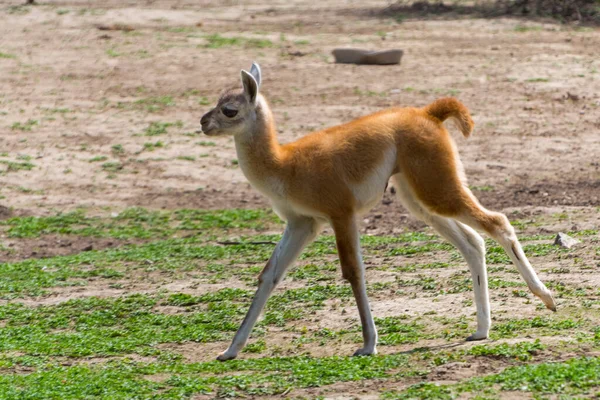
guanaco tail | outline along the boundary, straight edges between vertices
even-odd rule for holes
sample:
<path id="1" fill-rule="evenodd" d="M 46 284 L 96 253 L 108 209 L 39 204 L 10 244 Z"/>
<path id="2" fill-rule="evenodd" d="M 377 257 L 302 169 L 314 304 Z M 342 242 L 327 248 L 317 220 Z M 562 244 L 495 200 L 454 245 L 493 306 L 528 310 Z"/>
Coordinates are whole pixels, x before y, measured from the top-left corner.
<path id="1" fill-rule="evenodd" d="M 556 306 L 551 293 L 536 275 L 505 215 L 484 209 L 468 188 L 455 144 L 442 122 L 449 118 L 454 119 L 465 138 L 471 134 L 474 124 L 466 107 L 455 98 L 441 98 L 422 108 L 390 108 L 344 124 L 309 134 L 294 142 L 282 146 L 277 140 L 274 119 L 268 103 L 259 91 L 261 80 L 261 68 L 254 62 L 250 71 L 241 70 L 242 89 L 229 89 L 221 96 L 216 107 L 201 117 L 202 131 L 208 136 L 233 135 L 240 167 L 252 186 L 271 200 L 275 212 L 287 223 L 284 234 L 259 277 L 259 285 L 247 314 L 228 349 L 218 356 L 219 360 L 233 359 L 242 350 L 267 300 L 290 266 L 309 243 L 314 240 L 326 222 L 333 227 L 343 277 L 350 283 L 359 310 L 364 344 L 353 355 L 370 355 L 376 353 L 377 333 L 367 296 L 365 273 L 359 241 L 358 217 L 369 210 L 380 201 L 390 178 L 402 203 L 414 215 L 431 226 L 458 249 L 467 261 L 473 283 L 477 315 L 477 329 L 467 340 L 487 339 L 491 324 L 484 240 L 476 231 L 485 232 L 502 246 L 533 293 L 540 298 L 548 309 L 555 311 Z"/>

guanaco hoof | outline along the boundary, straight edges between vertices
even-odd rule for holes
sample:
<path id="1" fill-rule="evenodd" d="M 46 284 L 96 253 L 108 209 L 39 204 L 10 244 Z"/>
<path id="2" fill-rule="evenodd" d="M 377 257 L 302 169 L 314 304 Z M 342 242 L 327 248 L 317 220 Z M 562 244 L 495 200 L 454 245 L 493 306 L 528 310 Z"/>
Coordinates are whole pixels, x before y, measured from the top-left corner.
<path id="1" fill-rule="evenodd" d="M 479 334 L 475 333 L 466 338 L 466 341 L 477 341 L 484 340 L 488 338 L 488 335 L 486 334 Z"/>

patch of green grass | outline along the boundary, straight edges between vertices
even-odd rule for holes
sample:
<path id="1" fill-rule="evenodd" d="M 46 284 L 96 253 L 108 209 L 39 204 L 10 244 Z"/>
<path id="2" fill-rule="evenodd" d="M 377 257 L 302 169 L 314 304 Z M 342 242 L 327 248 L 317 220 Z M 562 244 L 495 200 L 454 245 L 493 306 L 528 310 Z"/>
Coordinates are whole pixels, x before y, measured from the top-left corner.
<path id="1" fill-rule="evenodd" d="M 174 123 L 152 122 L 149 126 L 144 132 L 145 136 L 155 136 L 159 135 L 166 134 L 168 128 L 174 126 L 180 128 L 184 125 L 181 121 L 178 121 Z"/>
<path id="2" fill-rule="evenodd" d="M 292 279 L 297 280 L 306 280 L 312 283 L 316 282 L 329 281 L 335 280 L 335 273 L 338 271 L 339 267 L 334 264 L 329 264 L 321 265 L 312 263 L 301 267 L 299 267 L 292 271 L 289 275 Z"/>
<path id="3" fill-rule="evenodd" d="M 144 143 L 143 148 L 143 150 L 148 151 L 154 151 L 155 149 L 164 147 L 164 143 L 160 141 L 158 141 L 154 143 L 148 142 Z"/>
<path id="4" fill-rule="evenodd" d="M 144 354 L 158 354 L 153 345 L 160 343 L 188 341 L 207 342 L 227 339 L 237 329 L 239 321 L 244 314 L 246 307 L 229 301 L 215 300 L 208 302 L 206 311 L 196 310 L 182 314 L 162 314 L 151 310 L 162 302 L 160 297 L 139 294 L 117 298 L 101 298 L 93 297 L 63 302 L 57 305 L 32 308 L 14 303 L 0 307 L 0 320 L 4 322 L 4 326 L 0 333 L 0 351 L 18 351 L 28 354 L 78 357 L 94 355 L 113 355 L 133 353 Z"/>
<path id="5" fill-rule="evenodd" d="M 492 326 L 491 335 L 492 340 L 493 339 L 513 337 L 518 333 L 532 329 L 541 329 L 543 334 L 544 330 L 551 333 L 555 331 L 566 330 L 571 330 L 581 326 L 583 322 L 567 318 L 567 319 L 560 320 L 554 318 L 537 316 L 530 319 L 512 319 L 505 322 L 498 322 Z"/>
<path id="6" fill-rule="evenodd" d="M 0 321 L 3 325 L 0 335 L 0 352 L 18 352 L 28 355 L 67 356 L 71 357 L 104 356 L 125 354 L 160 355 L 155 344 L 189 341 L 202 343 L 227 340 L 231 338 L 246 312 L 253 292 L 239 289 L 223 289 L 198 296 L 176 293 L 168 296 L 139 294 L 116 298 L 104 298 L 92 297 L 68 301 L 55 305 L 31 307 L 16 303 L 0 305 Z M 325 301 L 335 298 L 350 298 L 352 294 L 350 287 L 332 285 L 287 290 L 270 298 L 266 308 L 265 319 L 259 323 L 259 328 L 265 325 L 284 325 L 286 321 L 305 317 L 308 312 L 323 308 Z M 380 321 L 384 337 L 391 343 L 412 343 L 418 335 L 419 326 L 389 318 Z M 180 307 L 182 312 L 163 314 L 154 310 L 161 305 Z M 115 271 L 107 270 L 111 277 L 119 276 Z M 92 272 L 88 270 L 80 273 L 80 278 Z"/>
<path id="7" fill-rule="evenodd" d="M 26 5 L 12 5 L 14 6 L 10 6 L 6 9 L 8 13 L 8 14 L 23 15 L 27 14 L 31 11 L 31 7 Z"/>
<path id="8" fill-rule="evenodd" d="M 493 277 L 489 279 L 488 283 L 488 287 L 491 289 L 505 288 L 520 287 L 526 286 L 525 282 L 519 281 L 517 282 L 513 281 L 509 281 L 499 278 Z"/>
<path id="9" fill-rule="evenodd" d="M 216 48 L 231 47 L 258 48 L 263 48 L 272 47 L 273 43 L 267 39 L 248 38 L 240 37 L 225 37 L 217 33 L 205 36 L 206 43 L 202 47 L 216 49 Z"/>
<path id="10" fill-rule="evenodd" d="M 530 26 L 519 24 L 514 28 L 514 31 L 518 32 L 522 32 L 541 31 L 543 27 L 539 26 Z"/>
<path id="11" fill-rule="evenodd" d="M 22 170 L 28 171 L 34 169 L 35 165 L 29 162 L 13 162 L 5 160 L 0 160 L 0 164 L 2 164 L 6 165 L 6 170 L 2 171 L 0 171 L 0 173 L 4 173 L 15 172 Z"/>
<path id="12" fill-rule="evenodd" d="M 11 263 L 0 263 L 0 298 L 11 298 L 23 296 L 38 296 L 44 293 L 44 289 L 55 286 L 86 285 L 86 279 L 108 268 L 121 272 L 135 269 L 167 271 L 180 270 L 184 271 L 201 270 L 206 265 L 206 277 L 210 276 L 208 270 L 212 262 L 219 261 L 229 265 L 234 261 L 243 264 L 264 263 L 270 256 L 274 246 L 256 246 L 249 244 L 244 244 L 225 246 L 206 243 L 201 235 L 182 239 L 169 239 L 136 246 L 131 245 L 118 248 L 98 251 L 89 251 L 67 256 L 61 256 L 43 259 L 32 259 Z M 147 237 L 154 234 L 163 236 L 166 232 L 158 227 L 156 232 L 144 225 L 136 224 L 132 226 L 126 222 L 121 221 L 112 225 L 101 227 L 73 225 L 69 226 L 55 225 L 47 228 L 42 232 L 74 233 L 122 238 L 127 237 Z M 26 231 L 9 231 L 9 235 L 36 235 L 31 230 L 40 229 L 34 225 L 40 221 L 30 221 L 33 226 L 23 227 Z M 252 268 L 233 269 L 239 275 L 247 274 Z M 262 267 L 258 265 L 251 273 L 253 281 Z M 248 221 L 245 226 L 256 225 L 257 221 Z M 215 225 L 210 225 L 205 231 L 209 232 Z M 187 221 L 181 221 L 179 228 Z M 199 225 L 201 221 L 193 221 Z"/>
<path id="13" fill-rule="evenodd" d="M 32 193 L 41 194 L 44 192 L 42 191 L 38 191 L 28 188 L 21 186 L 19 186 L 14 189 L 22 193 Z"/>
<path id="14" fill-rule="evenodd" d="M 435 269 L 448 268 L 449 264 L 445 262 L 432 262 L 434 263 L 420 264 L 413 264 L 398 266 L 394 266 L 393 269 L 400 272 L 413 272 L 417 271 L 421 269 Z"/>
<path id="15" fill-rule="evenodd" d="M 192 26 L 181 26 L 177 27 L 171 27 L 167 28 L 168 33 L 169 32 L 176 33 L 187 33 L 196 31 L 196 27 Z"/>
<path id="16" fill-rule="evenodd" d="M 113 155 L 114 156 L 119 156 L 124 155 L 125 151 L 124 147 L 120 144 L 116 144 L 111 147 L 111 152 Z"/>
<path id="17" fill-rule="evenodd" d="M 134 53 L 133 54 L 139 58 L 142 59 L 146 59 L 152 57 L 151 53 L 147 50 L 143 49 L 139 49 L 141 50 L 138 50 Z"/>
<path id="18" fill-rule="evenodd" d="M 1 398 L 8 399 L 26 398 L 35 399 L 65 399 L 108 398 L 118 399 L 132 398 L 149 398 L 164 388 L 164 384 L 152 382 L 130 372 L 122 366 L 100 367 L 85 366 L 85 365 L 66 367 L 55 363 L 51 363 L 44 368 L 28 374 L 4 374 L 0 376 L 0 388 Z"/>
<path id="19" fill-rule="evenodd" d="M 159 96 L 155 97 L 150 97 L 138 100 L 133 103 L 136 108 L 140 108 L 144 109 L 149 112 L 155 112 L 162 111 L 168 107 L 176 106 L 176 104 L 172 96 Z"/>
<path id="20" fill-rule="evenodd" d="M 124 165 L 119 162 L 106 162 L 101 165 L 101 166 L 103 170 L 108 172 L 115 173 L 122 170 Z"/>
<path id="21" fill-rule="evenodd" d="M 180 222 L 178 229 L 185 230 L 204 230 L 213 228 L 226 229 L 239 229 L 243 228 L 256 229 L 260 229 L 264 227 L 266 223 L 273 223 L 279 220 L 272 211 L 260 209 L 236 209 L 214 210 L 198 210 L 182 209 L 174 212 L 174 218 Z"/>
<path id="22" fill-rule="evenodd" d="M 497 358 L 509 358 L 521 361 L 529 361 L 535 355 L 546 348 L 546 346 L 542 345 L 538 339 L 533 342 L 520 342 L 513 345 L 506 343 L 501 343 L 503 344 L 493 346 L 489 345 L 475 345 L 466 352 L 468 355 L 479 356 L 483 356 Z"/>
<path id="23" fill-rule="evenodd" d="M 529 78 L 531 79 L 526 79 L 526 82 L 549 82 L 549 79 L 547 78 Z"/>
<path id="24" fill-rule="evenodd" d="M 454 249 L 452 245 L 445 243 L 440 243 L 431 242 L 421 245 L 410 245 L 394 248 L 389 251 L 387 255 L 394 256 L 410 256 L 418 254 L 431 252 L 442 251 L 446 251 Z"/>
<path id="25" fill-rule="evenodd" d="M 106 53 L 109 57 L 114 58 L 121 56 L 122 55 L 113 48 L 111 48 L 106 50 Z"/>
<path id="26" fill-rule="evenodd" d="M 595 394 L 600 383 L 600 357 L 582 357 L 568 360 L 564 362 L 535 364 L 512 367 L 506 369 L 500 373 L 486 376 L 473 378 L 453 385 L 439 385 L 432 383 L 420 383 L 412 386 L 402 392 L 386 392 L 383 399 L 453 399 L 464 393 L 473 393 L 480 396 L 484 395 L 497 397 L 498 391 L 513 391 L 531 393 L 537 398 L 558 394 L 563 398 L 569 398 L 573 395 L 591 395 Z"/>
<path id="27" fill-rule="evenodd" d="M 96 156 L 87 161 L 91 162 L 89 163 L 94 162 L 98 162 L 105 161 L 109 158 L 105 156 Z"/>
<path id="28" fill-rule="evenodd" d="M 39 125 L 39 121 L 37 120 L 29 119 L 24 123 L 16 122 L 11 125 L 11 129 L 14 130 L 28 131 L 32 131 L 33 127 Z"/>
<path id="29" fill-rule="evenodd" d="M 75 256 L 57 257 L 46 259 L 32 259 L 14 263 L 0 263 L 0 276 L 2 280 L 0 284 L 0 298 L 7 299 L 25 296 L 38 296 L 45 293 L 44 288 L 60 286 L 80 286 L 86 283 L 83 279 L 98 277 L 104 277 L 108 278 L 119 276 L 120 272 L 113 269 L 109 265 L 98 258 L 103 255 L 96 252 L 85 252 Z M 87 263 L 91 261 L 97 261 L 98 265 L 91 269 Z"/>
<path id="30" fill-rule="evenodd" d="M 298 320 L 306 316 L 306 314 L 314 310 L 323 308 L 325 300 L 345 298 L 350 298 L 353 296 L 352 291 L 349 285 L 317 285 L 304 288 L 286 290 L 284 293 L 273 295 L 268 301 L 264 319 L 261 323 L 279 326 L 285 326 L 287 321 Z"/>
<path id="31" fill-rule="evenodd" d="M 562 298 L 569 297 L 583 297 L 587 295 L 587 289 L 573 285 L 565 284 L 564 282 L 556 281 L 547 281 L 546 284 L 548 288 L 555 292 L 556 297 Z M 564 273 L 564 269 L 556 272 L 560 272 Z"/>
<path id="32" fill-rule="evenodd" d="M 192 162 L 196 160 L 197 159 L 193 156 L 177 156 L 176 159 L 186 161 L 190 161 Z"/>
<path id="33" fill-rule="evenodd" d="M 1 52 L 0 53 L 0 58 L 8 59 L 12 59 L 16 58 L 16 56 L 12 54 Z"/>
<path id="34" fill-rule="evenodd" d="M 523 249 L 527 257 L 539 257 L 551 254 L 561 254 L 569 251 L 569 249 L 560 248 L 549 243 L 542 243 L 538 244 L 531 244 L 523 246 Z M 487 247 L 486 259 L 488 264 L 511 264 L 512 262 L 502 247 L 498 246 Z"/>
<path id="35" fill-rule="evenodd" d="M 383 253 L 387 255 L 411 255 L 429 251 L 435 251 L 445 249 L 452 249 L 452 246 L 443 243 L 431 242 L 421 245 L 414 246 L 406 243 L 420 242 L 437 239 L 437 236 L 430 235 L 419 232 L 412 232 L 393 236 L 384 236 L 362 235 L 360 239 L 362 249 L 369 250 L 374 254 Z M 301 259 L 307 259 L 313 257 L 317 257 L 329 254 L 336 254 L 335 237 L 322 235 L 301 255 Z M 406 246 L 396 246 L 403 243 Z"/>
<path id="36" fill-rule="evenodd" d="M 407 355 L 389 355 L 368 357 L 333 357 L 315 358 L 304 356 L 264 358 L 245 360 L 235 360 L 228 362 L 183 363 L 178 359 L 167 359 L 149 363 L 134 362 L 128 359 L 97 365 L 63 366 L 57 363 L 52 363 L 31 374 L 10 374 L 0 376 L 0 390 L 10 398 L 108 398 L 139 398 L 174 399 L 189 398 L 196 394 L 210 394 L 217 397 L 260 397 L 287 393 L 293 388 L 318 387 L 338 382 L 391 378 L 395 371 L 409 368 Z M 25 357 L 7 359 L 7 365 L 27 363 Z M 153 378 L 157 373 L 166 377 L 159 380 Z"/>
<path id="37" fill-rule="evenodd" d="M 397 278 L 396 282 L 398 286 L 403 287 L 413 286 L 420 287 L 424 291 L 433 291 L 437 289 L 438 285 L 434 278 L 420 275 L 417 279 L 407 280 Z"/>
<path id="38" fill-rule="evenodd" d="M 524 298 L 528 298 L 530 293 L 524 290 L 513 290 L 512 293 L 514 297 Z"/>
<path id="39" fill-rule="evenodd" d="M 385 97 L 388 93 L 384 91 L 382 92 L 378 92 L 370 90 L 364 90 L 360 89 L 357 87 L 355 87 L 353 93 L 358 96 L 377 97 L 375 96 L 381 97 Z"/>
<path id="40" fill-rule="evenodd" d="M 54 108 L 50 109 L 46 109 L 44 110 L 50 114 L 65 114 L 73 112 L 73 111 L 68 108 Z"/>
<path id="41" fill-rule="evenodd" d="M 396 345 L 410 343 L 416 343 L 424 338 L 424 326 L 414 321 L 408 322 L 402 317 L 387 317 L 385 318 L 375 318 L 375 323 L 378 330 L 379 338 L 379 344 L 384 345 Z"/>
<path id="42" fill-rule="evenodd" d="M 163 238 L 172 235 L 178 231 L 204 231 L 212 229 L 259 229 L 268 224 L 277 222 L 277 218 L 272 212 L 265 210 L 248 210 L 238 209 L 216 210 L 191 210 L 183 209 L 170 212 L 152 211 L 141 208 L 128 208 L 112 218 L 88 217 L 82 210 L 78 211 L 46 217 L 36 217 L 32 216 L 11 218 L 0 222 L 0 226 L 8 226 L 7 235 L 14 238 L 38 237 L 45 234 L 54 234 L 101 237 L 112 237 L 118 239 L 141 238 Z"/>
<path id="43" fill-rule="evenodd" d="M 588 230 L 575 231 L 569 232 L 569 235 L 574 236 L 584 237 L 587 236 L 593 236 L 598 235 L 599 231 L 595 229 L 586 229 Z"/>
<path id="44" fill-rule="evenodd" d="M 474 316 L 451 318 L 431 315 L 376 318 L 381 345 L 417 344 L 413 352 L 371 357 L 269 357 L 293 351 L 272 345 L 265 333 L 287 331 L 301 335 L 292 344 L 301 347 L 305 343 L 324 346 L 360 340 L 360 325 L 352 319 L 345 329 L 312 328 L 329 312 L 339 312 L 355 305 L 350 284 L 334 284 L 340 273 L 333 236 L 322 236 L 305 251 L 309 262 L 290 271 L 290 278 L 297 280 L 291 290 L 274 292 L 266 307 L 265 316 L 258 324 L 245 351 L 262 355 L 258 358 L 227 362 L 185 363 L 180 353 L 195 343 L 201 351 L 204 343 L 229 341 L 246 313 L 254 291 L 235 288 L 228 283 L 241 280 L 254 283 L 275 245 L 251 242 L 277 242 L 282 235 L 247 233 L 246 229 L 259 230 L 270 224 L 280 224 L 272 212 L 263 210 L 194 210 L 156 211 L 134 208 L 108 216 L 88 216 L 84 211 L 47 217 L 21 217 L 0 221 L 0 233 L 7 238 L 33 238 L 47 234 L 124 238 L 156 239 L 156 242 L 50 258 L 0 264 L 0 299 L 42 295 L 50 287 L 85 285 L 92 279 L 119 289 L 128 287 L 121 281 L 134 271 L 138 275 L 182 279 L 189 276 L 201 282 L 213 281 L 229 285 L 222 290 L 195 288 L 195 295 L 184 293 L 135 294 L 117 298 L 87 298 L 51 305 L 29 306 L 12 302 L 0 304 L 0 398 L 190 398 L 196 395 L 258 398 L 277 395 L 284 397 L 293 389 L 322 386 L 342 382 L 378 379 L 384 388 L 404 377 L 424 377 L 430 368 L 450 362 L 469 362 L 477 358 L 503 367 L 533 360 L 546 347 L 538 341 L 509 344 L 488 343 L 468 348 L 419 348 L 422 340 L 464 338 L 473 327 Z M 516 374 L 502 373 L 443 386 L 423 385 L 410 387 L 407 391 L 385 393 L 388 398 L 455 398 L 466 392 L 482 398 L 500 390 L 529 391 L 538 397 L 562 391 L 530 366 Z M 600 329 L 594 327 L 594 304 L 585 320 L 563 315 L 528 319 L 506 319 L 495 322 L 491 338 L 560 335 L 575 336 L 590 349 L 600 343 Z M 468 271 L 438 271 L 434 269 L 456 267 L 444 261 L 397 267 L 384 265 L 379 272 L 414 271 L 403 280 L 370 283 L 367 291 L 380 301 L 403 284 L 417 287 L 415 291 L 436 301 L 436 295 L 443 292 L 448 274 L 451 282 L 470 281 Z M 361 243 L 367 257 L 384 258 L 383 264 L 399 263 L 388 256 L 395 250 L 411 254 L 441 250 L 439 237 L 418 232 L 393 236 L 362 236 Z M 584 363 L 570 369 L 548 370 L 569 394 L 589 394 L 597 378 Z M 489 287 L 520 290 L 522 283 L 492 276 Z M 554 293 L 577 296 L 581 288 L 550 281 Z M 527 248 L 533 254 L 553 254 L 548 246 Z M 129 355 L 150 356 L 153 361 L 133 362 Z M 227 229 L 234 229 L 227 245 L 221 242 Z M 596 288 L 587 288 L 587 293 L 597 295 Z M 176 344 L 190 342 L 182 349 Z"/>
<path id="45" fill-rule="evenodd" d="M 487 185 L 483 185 L 485 186 L 470 186 L 468 187 L 472 190 L 484 192 L 490 192 L 495 190 L 493 186 Z"/>
<path id="46" fill-rule="evenodd" d="M 244 353 L 261 353 L 265 351 L 267 346 L 266 347 L 266 342 L 262 339 L 257 341 L 256 342 L 247 344 L 243 350 Z"/>

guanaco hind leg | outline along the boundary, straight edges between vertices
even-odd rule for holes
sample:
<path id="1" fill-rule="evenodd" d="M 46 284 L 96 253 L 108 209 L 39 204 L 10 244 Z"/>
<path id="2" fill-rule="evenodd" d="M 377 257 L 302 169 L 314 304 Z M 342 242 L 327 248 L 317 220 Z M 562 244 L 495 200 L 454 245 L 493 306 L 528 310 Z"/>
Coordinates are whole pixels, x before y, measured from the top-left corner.
<path id="1" fill-rule="evenodd" d="M 513 228 L 504 214 L 490 211 L 481 206 L 471 194 L 472 201 L 465 207 L 463 212 L 455 217 L 456 219 L 478 230 L 484 231 L 500 244 L 508 255 L 527 284 L 532 293 L 541 299 L 547 308 L 556 312 L 556 304 L 550 291 L 538 277 L 525 254 Z"/>
<path id="2" fill-rule="evenodd" d="M 440 196 L 448 206 L 440 206 L 441 202 L 437 201 L 438 210 L 435 214 L 454 219 L 476 230 L 485 232 L 500 244 L 509 256 L 526 282 L 532 293 L 541 299 L 548 309 L 556 312 L 556 305 L 551 293 L 540 280 L 529 262 L 515 233 L 506 216 L 500 213 L 490 211 L 481 206 L 475 197 L 456 175 L 450 176 L 437 176 Z M 405 178 L 400 173 L 396 179 L 399 186 L 403 186 L 403 190 L 413 194 L 414 190 Z M 414 199 L 426 213 L 434 214 L 429 209 L 428 199 L 419 199 L 415 194 Z M 441 209 L 452 210 L 445 214 L 439 211 Z"/>
<path id="3" fill-rule="evenodd" d="M 411 192 L 409 187 L 399 173 L 393 179 L 397 194 L 404 206 L 419 219 L 433 227 L 437 232 L 456 247 L 466 260 L 472 277 L 477 313 L 477 331 L 466 340 L 479 340 L 487 338 L 491 324 L 487 271 L 485 261 L 485 243 L 481 236 L 471 228 L 455 220 L 430 213 L 422 206 Z"/>

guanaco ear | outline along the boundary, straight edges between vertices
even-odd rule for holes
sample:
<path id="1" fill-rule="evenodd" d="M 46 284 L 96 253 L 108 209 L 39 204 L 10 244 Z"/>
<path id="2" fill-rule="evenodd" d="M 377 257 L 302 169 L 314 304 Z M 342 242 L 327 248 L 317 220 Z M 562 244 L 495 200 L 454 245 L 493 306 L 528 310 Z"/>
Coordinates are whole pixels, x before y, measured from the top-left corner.
<path id="1" fill-rule="evenodd" d="M 261 84 L 261 70 L 259 65 L 255 62 L 253 62 L 251 67 L 250 72 L 255 79 L 258 85 L 259 88 Z"/>
<path id="2" fill-rule="evenodd" d="M 252 74 L 242 69 L 241 75 L 244 92 L 248 99 L 251 104 L 256 104 L 256 100 L 258 93 L 258 84 L 256 80 Z"/>

